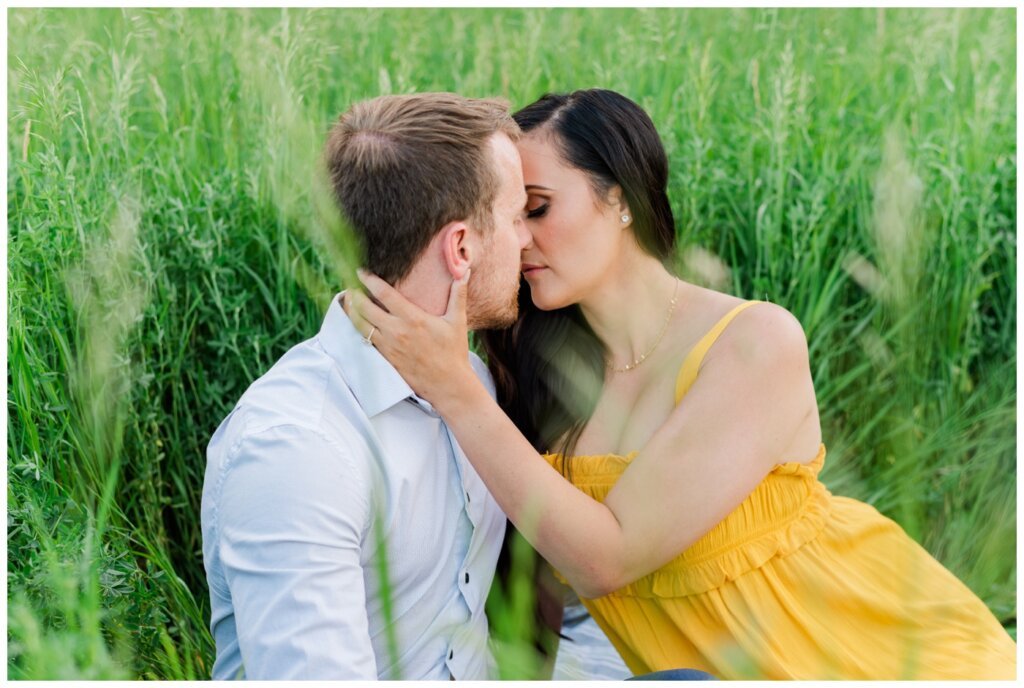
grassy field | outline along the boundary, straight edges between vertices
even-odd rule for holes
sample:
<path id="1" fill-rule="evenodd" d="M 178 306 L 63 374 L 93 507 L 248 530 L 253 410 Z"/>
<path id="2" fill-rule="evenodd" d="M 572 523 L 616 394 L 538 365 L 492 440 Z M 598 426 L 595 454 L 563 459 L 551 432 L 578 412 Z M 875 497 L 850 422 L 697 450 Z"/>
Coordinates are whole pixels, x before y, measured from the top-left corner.
<path id="1" fill-rule="evenodd" d="M 390 93 L 447 89 L 471 96 L 502 95 L 518 108 L 546 92 L 598 86 L 620 90 L 648 109 L 669 151 L 681 274 L 737 295 L 780 302 L 798 316 L 807 333 L 829 460 L 822 478 L 832 491 L 867 501 L 894 519 L 973 589 L 1016 636 L 1016 79 L 1015 10 L 175 10 L 8 10 L 8 670 L 10 678 L 208 678 L 214 655 L 198 525 L 206 441 L 246 387 L 289 347 L 317 332 L 326 301 L 352 275 L 353 247 L 336 230 L 312 179 L 316 156 L 330 122 L 354 100 Z M 522 598 L 512 594 L 495 626 L 503 634 L 502 675 L 529 676 L 537 664 L 520 642 Z"/>

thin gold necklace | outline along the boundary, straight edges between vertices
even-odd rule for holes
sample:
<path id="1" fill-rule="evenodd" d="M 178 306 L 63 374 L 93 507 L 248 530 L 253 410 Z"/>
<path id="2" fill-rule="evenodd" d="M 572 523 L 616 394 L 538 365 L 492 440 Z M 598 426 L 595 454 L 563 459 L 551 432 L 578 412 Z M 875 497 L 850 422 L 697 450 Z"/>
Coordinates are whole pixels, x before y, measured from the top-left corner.
<path id="1" fill-rule="evenodd" d="M 608 369 L 615 373 L 620 373 L 627 372 L 639 366 L 656 348 L 660 343 L 667 329 L 670 320 L 678 301 L 677 296 L 679 281 L 680 280 L 676 279 L 673 295 L 661 329 L 653 345 L 642 355 L 631 363 L 622 368 L 615 368 L 609 360 L 608 365 Z"/>

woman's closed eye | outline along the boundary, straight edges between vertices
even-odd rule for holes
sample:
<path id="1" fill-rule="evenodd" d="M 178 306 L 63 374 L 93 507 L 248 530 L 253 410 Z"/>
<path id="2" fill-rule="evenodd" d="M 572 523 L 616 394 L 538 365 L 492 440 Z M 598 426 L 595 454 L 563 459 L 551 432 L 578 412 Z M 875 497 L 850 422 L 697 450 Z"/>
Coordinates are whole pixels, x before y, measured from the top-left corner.
<path id="1" fill-rule="evenodd" d="M 532 219 L 544 216 L 543 215 L 547 212 L 549 205 L 548 203 L 544 203 L 533 208 L 527 209 L 527 218 Z"/>

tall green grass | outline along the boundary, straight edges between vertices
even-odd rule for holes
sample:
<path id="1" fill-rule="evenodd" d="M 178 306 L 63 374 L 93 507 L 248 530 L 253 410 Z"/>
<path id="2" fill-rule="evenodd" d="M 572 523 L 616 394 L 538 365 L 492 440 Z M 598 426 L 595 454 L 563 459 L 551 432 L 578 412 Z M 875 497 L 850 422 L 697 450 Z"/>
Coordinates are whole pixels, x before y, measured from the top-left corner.
<path id="1" fill-rule="evenodd" d="M 471 96 L 503 95 L 519 108 L 545 92 L 600 86 L 622 91 L 648 109 L 668 148 L 683 275 L 748 298 L 767 298 L 789 308 L 806 327 L 829 461 L 822 478 L 833 491 L 868 501 L 898 521 L 976 592 L 1016 634 L 1015 382 L 1016 292 L 1015 12 L 1009 9 L 935 10 L 44 10 L 16 9 L 8 14 L 8 271 L 8 670 L 11 678 L 204 678 L 214 657 L 198 523 L 205 443 L 242 392 L 289 347 L 316 332 L 328 298 L 350 280 L 354 257 L 312 175 L 320 145 L 333 118 L 355 100 L 388 93 L 450 89 Z M 515 584 L 492 601 L 503 677 L 531 677 L 543 667 L 524 642 L 527 589 Z"/>

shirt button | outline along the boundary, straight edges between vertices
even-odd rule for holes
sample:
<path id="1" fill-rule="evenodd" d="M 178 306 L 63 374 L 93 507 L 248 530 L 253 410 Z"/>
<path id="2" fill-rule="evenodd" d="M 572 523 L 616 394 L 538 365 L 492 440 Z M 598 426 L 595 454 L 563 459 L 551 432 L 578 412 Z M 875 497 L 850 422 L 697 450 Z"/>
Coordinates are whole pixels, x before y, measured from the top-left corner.
<path id="1" fill-rule="evenodd" d="M 465 494 L 466 501 L 468 504 L 471 500 L 470 495 L 467 491 Z"/>
<path id="2" fill-rule="evenodd" d="M 453 659 L 453 650 L 450 650 L 448 658 L 449 660 Z"/>
<path id="3" fill-rule="evenodd" d="M 469 572 L 465 572 L 465 583 L 469 584 Z"/>

